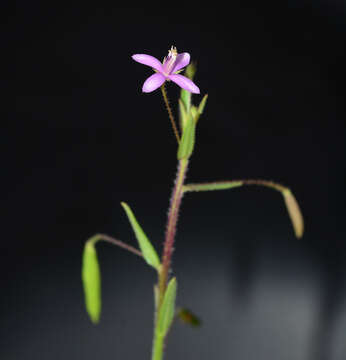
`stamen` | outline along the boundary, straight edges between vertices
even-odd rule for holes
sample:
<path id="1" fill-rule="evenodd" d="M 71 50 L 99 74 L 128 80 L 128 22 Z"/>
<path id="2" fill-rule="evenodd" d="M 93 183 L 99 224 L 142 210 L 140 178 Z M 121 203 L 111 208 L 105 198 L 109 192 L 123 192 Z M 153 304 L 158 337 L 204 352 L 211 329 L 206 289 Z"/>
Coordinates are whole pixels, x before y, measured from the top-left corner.
<path id="1" fill-rule="evenodd" d="M 178 53 L 176 47 L 172 46 L 171 47 L 171 48 L 168 52 L 168 56 L 164 58 L 163 64 L 164 66 L 164 73 L 167 75 L 169 75 L 173 69 L 177 58 Z"/>
<path id="2" fill-rule="evenodd" d="M 177 48 L 173 46 L 171 46 L 171 48 L 168 53 L 169 53 L 169 54 L 173 59 L 174 57 L 174 61 L 176 59 L 178 52 L 177 53 Z"/>

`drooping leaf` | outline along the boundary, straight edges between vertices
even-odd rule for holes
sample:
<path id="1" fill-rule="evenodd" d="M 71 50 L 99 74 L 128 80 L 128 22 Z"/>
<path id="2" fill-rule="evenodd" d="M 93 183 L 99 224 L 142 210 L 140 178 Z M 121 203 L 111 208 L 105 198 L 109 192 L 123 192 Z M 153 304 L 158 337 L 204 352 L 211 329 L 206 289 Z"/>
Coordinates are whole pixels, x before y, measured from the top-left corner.
<path id="1" fill-rule="evenodd" d="M 122 202 L 121 204 L 125 211 L 137 239 L 140 248 L 144 258 L 147 263 L 159 271 L 160 267 L 160 262 L 159 257 L 156 251 L 148 238 L 139 224 L 130 208 L 126 203 Z"/>
<path id="2" fill-rule="evenodd" d="M 297 238 L 302 238 L 304 231 L 304 220 L 302 212 L 296 199 L 292 192 L 287 188 L 279 184 L 270 181 L 258 179 L 255 180 L 251 179 L 246 180 L 224 181 L 213 182 L 207 183 L 197 183 L 187 184 L 183 186 L 183 192 L 194 192 L 203 191 L 222 190 L 231 189 L 237 187 L 245 185 L 250 185 L 263 186 L 280 192 L 284 198 L 285 203 L 295 234 Z"/>
<path id="3" fill-rule="evenodd" d="M 177 289 L 177 283 L 176 278 L 172 278 L 168 284 L 164 296 L 162 304 L 160 308 L 158 320 L 158 330 L 161 335 L 164 336 L 166 335 L 173 321 L 175 312 L 175 305 Z"/>
<path id="4" fill-rule="evenodd" d="M 96 323 L 99 321 L 101 309 L 101 278 L 97 255 L 94 245 L 94 241 L 87 241 L 85 245 L 83 253 L 82 266 L 82 279 L 84 291 L 86 309 L 89 315 L 92 322 Z"/>
<path id="5" fill-rule="evenodd" d="M 294 230 L 295 234 L 297 238 L 301 238 L 303 236 L 304 228 L 304 221 L 301 210 L 295 197 L 289 189 L 285 189 L 282 193 L 289 214 Z"/>

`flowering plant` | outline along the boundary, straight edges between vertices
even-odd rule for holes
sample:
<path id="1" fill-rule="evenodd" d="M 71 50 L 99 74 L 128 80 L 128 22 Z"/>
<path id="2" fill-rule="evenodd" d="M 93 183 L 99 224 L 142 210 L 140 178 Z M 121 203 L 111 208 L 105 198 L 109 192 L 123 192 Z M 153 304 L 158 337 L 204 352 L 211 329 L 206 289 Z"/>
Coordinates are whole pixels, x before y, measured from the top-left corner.
<path id="1" fill-rule="evenodd" d="M 143 83 L 142 92 L 149 93 L 160 87 L 177 142 L 177 152 L 178 168 L 170 202 L 163 251 L 160 257 L 136 218 L 128 204 L 121 202 L 139 245 L 139 250 L 119 240 L 103 234 L 97 234 L 88 239 L 85 245 L 83 254 L 82 275 L 84 289 L 86 309 L 91 319 L 95 323 L 99 322 L 101 307 L 101 286 L 100 273 L 95 246 L 97 242 L 104 241 L 114 244 L 140 257 L 157 272 L 158 280 L 154 288 L 155 311 L 154 318 L 154 330 L 152 352 L 152 360 L 163 360 L 165 341 L 175 318 L 179 318 L 190 325 L 199 325 L 199 319 L 187 309 L 176 310 L 177 280 L 170 275 L 172 258 L 179 211 L 184 193 L 231 189 L 247 185 L 255 185 L 264 186 L 279 191 L 283 197 L 291 220 L 296 237 L 300 238 L 303 234 L 304 227 L 303 218 L 297 202 L 291 191 L 287 188 L 271 181 L 250 179 L 244 180 L 219 181 L 204 183 L 185 183 L 189 162 L 195 147 L 195 136 L 196 128 L 205 108 L 208 96 L 204 95 L 198 106 L 192 104 L 192 94 L 199 94 L 200 90 L 193 81 L 196 70 L 195 64 L 190 64 L 190 53 L 180 53 L 172 46 L 162 63 L 152 55 L 138 54 L 132 56 L 133 60 L 142 64 L 152 67 L 155 72 Z M 178 104 L 179 114 L 179 127 L 176 124 L 172 109 L 169 103 L 165 85 L 169 80 L 182 87 Z M 185 68 L 185 76 L 179 73 Z"/>

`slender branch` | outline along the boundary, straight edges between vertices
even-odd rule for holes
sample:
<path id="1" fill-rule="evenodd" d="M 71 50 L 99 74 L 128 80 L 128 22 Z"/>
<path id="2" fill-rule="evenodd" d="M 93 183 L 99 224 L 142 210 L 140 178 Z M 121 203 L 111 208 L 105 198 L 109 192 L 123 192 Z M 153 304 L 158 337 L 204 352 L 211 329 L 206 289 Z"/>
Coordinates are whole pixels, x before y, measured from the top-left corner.
<path id="1" fill-rule="evenodd" d="M 224 190 L 229 189 L 241 186 L 243 185 L 243 181 L 215 181 L 217 182 L 197 183 L 193 183 L 184 185 L 183 190 L 185 192 L 194 192 L 205 191 Z"/>
<path id="2" fill-rule="evenodd" d="M 276 190 L 282 193 L 284 191 L 289 188 L 282 185 L 271 181 L 259 179 L 248 179 L 244 180 L 241 180 L 244 186 L 245 185 L 255 185 L 268 187 L 272 189 Z"/>
<path id="3" fill-rule="evenodd" d="M 138 256 L 143 257 L 142 252 L 137 249 L 121 241 L 111 237 L 105 234 L 98 234 L 93 237 L 94 241 L 98 241 L 100 240 L 105 241 L 112 244 L 122 248 Z"/>
<path id="4" fill-rule="evenodd" d="M 201 191 L 205 191 L 222 190 L 229 189 L 246 185 L 255 185 L 268 187 L 277 191 L 282 192 L 288 189 L 284 186 L 280 184 L 271 181 L 259 179 L 245 179 L 241 180 L 221 181 L 212 182 L 200 183 L 193 183 L 184 185 L 183 190 L 184 192 Z"/>
<path id="5" fill-rule="evenodd" d="M 161 89 L 164 100 L 168 113 L 171 123 L 174 133 L 178 143 L 179 145 L 180 139 L 179 133 L 174 119 L 174 118 L 171 107 L 170 106 L 167 94 L 165 87 L 165 85 L 164 83 L 161 87 Z"/>

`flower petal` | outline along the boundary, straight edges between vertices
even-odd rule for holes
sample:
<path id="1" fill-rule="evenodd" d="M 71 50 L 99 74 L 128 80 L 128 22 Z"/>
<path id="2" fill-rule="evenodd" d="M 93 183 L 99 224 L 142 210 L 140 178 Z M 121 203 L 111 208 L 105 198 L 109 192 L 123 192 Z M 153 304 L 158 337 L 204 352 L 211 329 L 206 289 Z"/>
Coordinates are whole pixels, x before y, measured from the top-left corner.
<path id="1" fill-rule="evenodd" d="M 174 73 L 183 68 L 187 66 L 190 62 L 190 54 L 188 53 L 180 53 L 182 54 L 178 54 L 177 59 L 176 57 L 175 65 L 173 69 L 172 73 Z"/>
<path id="2" fill-rule="evenodd" d="M 162 72 L 162 63 L 156 58 L 152 56 L 144 54 L 134 54 L 136 55 L 132 55 L 132 59 L 140 63 L 151 67 L 158 71 Z"/>
<path id="3" fill-rule="evenodd" d="M 184 89 L 192 93 L 194 93 L 199 94 L 200 92 L 199 88 L 195 85 L 193 81 L 182 75 L 178 74 L 174 74 L 169 76 L 168 77 L 168 78 Z"/>
<path id="4" fill-rule="evenodd" d="M 148 78 L 147 79 L 144 83 L 142 89 L 143 92 L 148 93 L 153 91 L 160 87 L 165 81 L 166 79 L 163 75 L 159 73 L 155 73 Z"/>

